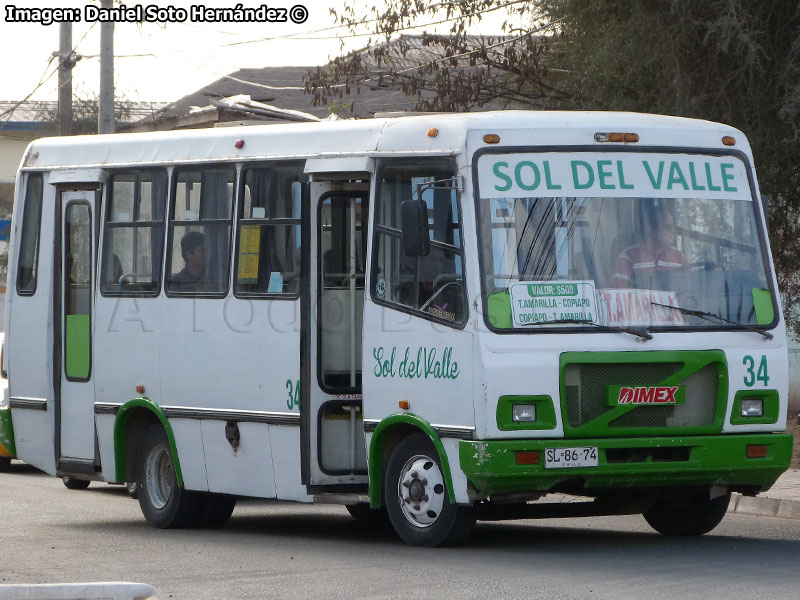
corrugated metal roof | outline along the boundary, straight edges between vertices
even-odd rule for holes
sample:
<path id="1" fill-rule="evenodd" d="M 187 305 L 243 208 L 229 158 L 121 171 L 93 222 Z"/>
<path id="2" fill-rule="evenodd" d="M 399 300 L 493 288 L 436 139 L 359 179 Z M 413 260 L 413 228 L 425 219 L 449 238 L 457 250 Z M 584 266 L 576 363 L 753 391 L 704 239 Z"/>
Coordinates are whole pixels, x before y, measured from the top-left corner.
<path id="1" fill-rule="evenodd" d="M 48 116 L 57 111 L 58 105 L 57 101 L 29 101 L 0 101 L 0 131 L 5 130 L 9 131 L 32 130 L 37 129 L 48 120 Z M 136 101 L 130 103 L 130 122 L 137 121 L 153 114 L 165 106 L 165 102 L 148 102 Z"/>

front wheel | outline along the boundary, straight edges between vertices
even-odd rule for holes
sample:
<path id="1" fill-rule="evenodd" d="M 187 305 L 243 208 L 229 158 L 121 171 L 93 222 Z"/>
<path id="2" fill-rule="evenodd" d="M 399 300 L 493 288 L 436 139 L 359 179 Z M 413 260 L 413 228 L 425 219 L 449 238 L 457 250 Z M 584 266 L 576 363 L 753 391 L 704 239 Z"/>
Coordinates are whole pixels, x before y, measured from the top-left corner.
<path id="1" fill-rule="evenodd" d="M 474 527 L 475 519 L 473 507 L 452 504 L 448 498 L 442 469 L 438 454 L 427 435 L 418 433 L 405 438 L 391 454 L 385 475 L 384 494 L 388 514 L 395 531 L 409 545 L 430 547 L 456 544 L 464 540 Z"/>
<path id="2" fill-rule="evenodd" d="M 708 492 L 702 493 L 667 494 L 660 496 L 650 508 L 643 513 L 644 518 L 655 530 L 664 535 L 671 536 L 698 536 L 710 532 L 721 522 L 727 511 L 731 496 L 729 492 L 712 499 L 708 498 Z"/>
<path id="3" fill-rule="evenodd" d="M 175 472 L 171 449 L 166 434 L 160 425 L 151 425 L 143 435 L 136 465 L 137 494 L 141 510 L 148 524 L 156 528 L 178 528 L 193 526 L 200 520 L 203 507 L 202 498 L 199 494 L 188 491 L 179 486 Z"/>
<path id="4" fill-rule="evenodd" d="M 11 463 L 11 459 L 6 457 L 0 457 L 0 472 L 4 472 L 9 470 Z"/>

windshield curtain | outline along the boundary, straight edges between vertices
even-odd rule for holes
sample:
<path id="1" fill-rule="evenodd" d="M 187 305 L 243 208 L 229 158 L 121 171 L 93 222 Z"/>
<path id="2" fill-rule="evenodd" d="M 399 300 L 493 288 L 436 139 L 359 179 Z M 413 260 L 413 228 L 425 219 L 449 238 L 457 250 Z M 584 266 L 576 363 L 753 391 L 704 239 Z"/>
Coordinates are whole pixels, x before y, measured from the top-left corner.
<path id="1" fill-rule="evenodd" d="M 483 261 L 483 290 L 489 325 L 499 329 L 538 329 L 534 325 L 549 327 L 642 327 L 647 329 L 736 327 L 722 319 L 750 326 L 768 325 L 774 322 L 774 308 L 754 205 L 747 186 L 747 199 L 720 192 L 717 197 L 706 190 L 697 197 L 677 184 L 652 196 L 633 196 L 634 183 L 622 182 L 626 185 L 602 191 L 602 195 L 570 196 L 541 195 L 521 196 L 517 185 L 480 185 L 479 224 Z M 524 163 L 530 174 L 527 188 L 532 187 L 535 164 L 532 160 Z M 493 191 L 509 186 L 508 197 Z M 479 168 L 479 177 L 485 176 L 489 167 Z M 495 166 L 494 173 L 506 174 Z"/>

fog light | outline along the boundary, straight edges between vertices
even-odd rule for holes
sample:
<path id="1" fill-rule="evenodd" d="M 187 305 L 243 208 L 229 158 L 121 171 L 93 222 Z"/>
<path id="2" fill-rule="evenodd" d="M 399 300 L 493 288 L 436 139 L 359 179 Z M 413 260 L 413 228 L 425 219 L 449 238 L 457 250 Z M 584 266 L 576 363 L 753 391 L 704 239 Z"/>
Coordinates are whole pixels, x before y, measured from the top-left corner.
<path id="1" fill-rule="evenodd" d="M 512 407 L 512 420 L 515 422 L 536 422 L 536 406 L 532 404 L 514 404 Z"/>
<path id="2" fill-rule="evenodd" d="M 741 404 L 741 417 L 763 417 L 763 405 L 764 407 L 763 399 L 758 398 L 756 399 L 742 399 Z"/>

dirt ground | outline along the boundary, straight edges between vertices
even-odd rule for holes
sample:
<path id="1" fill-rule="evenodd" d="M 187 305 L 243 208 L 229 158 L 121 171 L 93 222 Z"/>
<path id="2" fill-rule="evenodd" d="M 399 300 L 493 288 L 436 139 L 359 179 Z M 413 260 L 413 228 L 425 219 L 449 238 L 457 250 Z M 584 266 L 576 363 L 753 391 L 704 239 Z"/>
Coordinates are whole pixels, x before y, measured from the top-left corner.
<path id="1" fill-rule="evenodd" d="M 787 432 L 792 433 L 794 437 L 793 457 L 792 459 L 791 468 L 796 469 L 800 469 L 800 423 L 798 423 L 798 416 L 790 414 L 787 420 Z"/>

